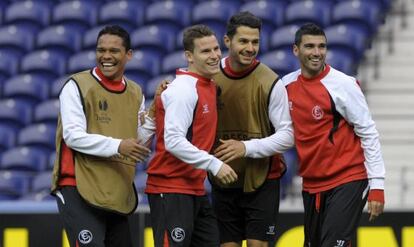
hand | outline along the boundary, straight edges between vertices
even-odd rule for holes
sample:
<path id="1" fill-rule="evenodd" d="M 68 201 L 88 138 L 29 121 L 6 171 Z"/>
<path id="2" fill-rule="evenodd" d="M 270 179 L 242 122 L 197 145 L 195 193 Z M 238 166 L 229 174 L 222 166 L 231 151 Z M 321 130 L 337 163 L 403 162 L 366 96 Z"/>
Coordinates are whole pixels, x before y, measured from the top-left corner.
<path id="1" fill-rule="evenodd" d="M 156 97 L 161 95 L 162 92 L 167 88 L 170 81 L 166 80 L 162 80 L 158 85 L 156 89 L 152 103 L 151 103 L 148 111 L 148 115 L 151 119 L 155 119 L 155 115 L 156 111 L 155 105 Z"/>
<path id="2" fill-rule="evenodd" d="M 142 162 L 148 157 L 151 152 L 152 151 L 143 145 L 139 144 L 137 140 L 132 138 L 128 138 L 130 139 L 126 139 L 122 140 L 119 146 L 118 151 L 119 153 L 128 157 L 132 159 L 137 162 Z"/>
<path id="3" fill-rule="evenodd" d="M 235 182 L 238 178 L 237 174 L 235 172 L 230 166 L 225 163 L 223 163 L 219 171 L 216 176 L 222 184 L 229 184 Z"/>
<path id="4" fill-rule="evenodd" d="M 383 213 L 384 208 L 384 204 L 382 202 L 374 201 L 369 201 L 368 204 L 368 213 L 370 214 L 369 221 L 372 221 L 376 219 L 379 215 Z"/>
<path id="5" fill-rule="evenodd" d="M 214 150 L 215 156 L 219 159 L 223 161 L 224 163 L 228 163 L 238 158 L 244 157 L 246 150 L 245 146 L 243 142 L 231 139 L 227 140 L 224 140 L 220 139 L 221 145 Z"/>

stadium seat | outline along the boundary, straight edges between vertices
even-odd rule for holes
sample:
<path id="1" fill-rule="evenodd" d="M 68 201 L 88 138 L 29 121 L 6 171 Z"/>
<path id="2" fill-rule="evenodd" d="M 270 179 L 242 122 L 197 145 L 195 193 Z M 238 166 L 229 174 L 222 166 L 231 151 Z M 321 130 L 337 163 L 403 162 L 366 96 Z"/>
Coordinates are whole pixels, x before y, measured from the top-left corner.
<path id="1" fill-rule="evenodd" d="M 259 58 L 259 60 L 268 66 L 273 70 L 281 77 L 295 70 L 300 68 L 299 62 L 292 52 L 293 51 L 279 50 L 274 50 L 276 51 L 272 51 L 262 54 Z"/>
<path id="2" fill-rule="evenodd" d="M 43 77 L 39 75 L 23 74 L 18 74 L 18 75 L 11 77 L 5 82 L 3 90 L 3 96 L 8 98 L 19 99 L 26 101 L 32 104 L 36 104 L 44 100 L 48 99 L 49 95 L 49 89 L 50 81 L 47 81 L 48 77 Z"/>
<path id="3" fill-rule="evenodd" d="M 34 47 L 34 34 L 27 28 L 23 27 L 25 26 L 10 25 L 0 27 L 0 49 L 7 49 L 8 51 L 12 51 L 22 55 L 27 52 L 32 50 Z"/>
<path id="4" fill-rule="evenodd" d="M 161 72 L 165 74 L 175 74 L 176 70 L 175 69 L 188 67 L 188 63 L 183 51 L 176 51 L 174 52 L 169 54 L 165 56 L 162 60 L 162 67 Z"/>
<path id="5" fill-rule="evenodd" d="M 35 73 L 58 76 L 64 75 L 66 72 L 66 54 L 56 51 L 48 50 L 42 49 L 44 50 L 36 50 L 28 54 L 22 58 L 21 63 L 21 72 L 26 73 Z"/>
<path id="6" fill-rule="evenodd" d="M 47 100 L 41 103 L 37 104 L 34 109 L 34 115 L 33 122 L 38 123 L 44 123 L 56 125 L 60 106 L 59 100 L 57 98 L 53 99 Z"/>
<path id="7" fill-rule="evenodd" d="M 143 93 L 146 95 L 147 81 L 149 80 L 149 76 L 146 73 L 138 71 L 128 71 L 125 73 L 125 77 L 130 80 L 134 81 L 135 83 L 141 87 Z"/>
<path id="8" fill-rule="evenodd" d="M 41 172 L 33 176 L 31 186 L 30 192 L 25 194 L 21 197 L 18 199 L 20 200 L 41 201 L 52 200 L 55 198 L 54 197 L 50 195 L 50 190 L 51 184 L 52 174 L 49 170 L 45 172 Z"/>
<path id="9" fill-rule="evenodd" d="M 32 172 L 36 172 L 45 171 L 47 166 L 48 158 L 46 150 L 34 147 L 29 147 L 19 146 L 21 147 L 16 147 L 8 150 L 4 152 L 1 158 L 0 167 L 1 170 L 10 170 Z"/>
<path id="10" fill-rule="evenodd" d="M 334 48 L 337 50 L 341 50 L 345 53 L 352 54 L 353 60 L 357 63 L 359 63 L 363 57 L 369 42 L 367 37 L 364 32 L 359 29 L 359 28 L 352 25 L 344 24 L 339 24 L 337 25 L 332 25 L 325 29 L 325 34 L 327 38 L 328 42 L 328 49 Z"/>
<path id="11" fill-rule="evenodd" d="M 148 79 L 149 78 L 159 74 L 160 70 L 160 66 L 161 56 L 157 53 L 138 49 L 137 51 L 133 52 L 133 56 L 131 60 L 127 63 L 125 68 L 125 72 L 129 74 L 137 72 L 147 74 Z"/>
<path id="12" fill-rule="evenodd" d="M 20 58 L 19 54 L 10 50 L 6 48 L 0 48 L 0 75 L 1 75 L 5 78 L 12 76 L 18 73 L 19 70 Z"/>
<path id="13" fill-rule="evenodd" d="M 284 15 L 286 6 L 286 2 L 282 1 L 258 0 L 260 1 L 255 1 L 247 2 L 240 7 L 240 11 L 248 11 L 262 19 L 263 26 L 265 26 L 269 29 L 273 29 L 277 27 L 282 26 L 284 22 Z"/>
<path id="14" fill-rule="evenodd" d="M 95 50 L 84 50 L 73 55 L 68 59 L 67 73 L 70 74 L 76 73 L 84 70 L 88 70 L 94 68 L 96 65 L 96 54 Z"/>
<path id="15" fill-rule="evenodd" d="M 76 0 L 72 1 L 63 1 L 56 5 L 53 9 L 53 13 L 52 24 L 63 24 L 76 25 L 81 27 L 85 30 L 92 27 L 97 23 L 98 11 L 98 6 L 99 6 L 96 2 L 92 1 L 81 1 Z"/>
<path id="16" fill-rule="evenodd" d="M 327 53 L 326 60 L 327 63 L 336 69 L 345 73 L 352 76 L 356 76 L 358 63 L 355 61 L 351 53 L 348 52 L 344 52 L 344 50 L 333 48 L 329 48 Z"/>
<path id="17" fill-rule="evenodd" d="M 238 11 L 240 6 L 240 2 L 232 1 L 223 1 L 213 0 L 209 1 L 204 1 L 200 2 L 193 7 L 193 11 L 192 24 L 201 23 L 208 25 L 212 23 L 219 23 L 225 26 L 227 21 L 231 15 Z"/>
<path id="18" fill-rule="evenodd" d="M 285 24 L 294 24 L 301 25 L 308 22 L 313 22 L 317 24 L 322 27 L 326 27 L 330 24 L 331 6 L 324 2 L 320 2 L 316 0 L 306 0 L 304 1 L 292 2 L 286 7 L 285 16 Z"/>
<path id="19" fill-rule="evenodd" d="M 6 150 L 11 148 L 15 146 L 16 140 L 16 133 L 15 128 L 9 126 L 3 125 L 0 124 L 0 152 L 6 151 Z"/>
<path id="20" fill-rule="evenodd" d="M 42 49 L 55 50 L 63 52 L 68 55 L 78 51 L 81 49 L 82 41 L 82 29 L 69 25 L 55 25 L 44 29 L 38 34 L 37 38 L 37 42 L 36 49 Z"/>
<path id="21" fill-rule="evenodd" d="M 100 8 L 98 22 L 100 24 L 109 24 L 113 25 L 116 24 L 121 26 L 130 32 L 134 29 L 144 24 L 144 19 L 146 3 L 139 1 L 114 1 L 112 2 L 107 2 Z"/>
<path id="22" fill-rule="evenodd" d="M 269 49 L 276 50 L 283 50 L 292 51 L 296 32 L 299 28 L 299 26 L 294 24 L 292 25 L 286 25 L 279 28 L 275 30 L 272 34 L 270 38 L 270 42 Z"/>
<path id="23" fill-rule="evenodd" d="M 159 52 L 165 54 L 170 52 L 175 49 L 175 36 L 178 30 L 174 26 L 168 25 L 147 25 L 139 28 L 132 32 L 131 37 L 131 42 L 132 48 L 140 50 L 150 50 L 154 52 Z"/>
<path id="24" fill-rule="evenodd" d="M 35 147 L 46 148 L 53 152 L 55 148 L 56 124 L 35 123 L 27 126 L 21 129 L 17 137 L 17 145 L 22 146 L 31 146 Z"/>
<path id="25" fill-rule="evenodd" d="M 157 87 L 161 81 L 165 80 L 172 81 L 175 77 L 175 72 L 172 74 L 162 74 L 152 78 L 148 81 L 147 86 L 147 92 L 146 96 L 147 102 L 150 102 L 150 98 L 151 100 L 153 98 Z"/>
<path id="26" fill-rule="evenodd" d="M 54 80 L 53 81 L 51 85 L 50 96 L 50 98 L 58 98 L 61 90 L 63 86 L 69 78 L 69 75 L 64 75 L 59 77 Z"/>
<path id="27" fill-rule="evenodd" d="M 15 99 L 2 99 L 0 102 L 0 120 L 3 126 L 5 125 L 16 128 L 20 128 L 32 122 L 32 107 L 30 103 L 23 101 Z"/>
<path id="28" fill-rule="evenodd" d="M 154 2 L 148 6 L 146 12 L 145 23 L 150 24 L 165 24 L 172 23 L 179 29 L 190 25 L 191 21 L 191 17 L 192 5 L 190 1 L 171 0 L 171 1 Z"/>
<path id="29" fill-rule="evenodd" d="M 56 158 L 56 154 L 54 150 L 53 152 L 50 153 L 48 163 L 47 169 L 49 170 L 53 170 L 54 164 Z"/>
<path id="30" fill-rule="evenodd" d="M 99 25 L 86 30 L 83 36 L 82 47 L 83 50 L 89 50 L 93 49 L 94 50 L 96 49 L 97 39 L 98 35 L 100 31 L 104 26 L 103 25 Z"/>
<path id="31" fill-rule="evenodd" d="M 50 7 L 47 3 L 39 1 L 18 1 L 11 3 L 5 11 L 5 23 L 9 24 L 24 25 L 36 31 L 50 24 L 51 11 Z"/>
<path id="32" fill-rule="evenodd" d="M 0 171 L 0 200 L 12 200 L 17 199 L 21 196 L 25 194 L 29 191 L 31 183 L 32 175 L 25 172 L 17 171 Z"/>
<path id="33" fill-rule="evenodd" d="M 332 13 L 332 24 L 348 24 L 362 29 L 366 33 L 368 37 L 372 37 L 376 33 L 379 26 L 382 22 L 380 8 L 377 4 L 370 1 L 365 1 L 354 0 L 350 1 L 345 1 L 337 3 L 334 7 Z"/>

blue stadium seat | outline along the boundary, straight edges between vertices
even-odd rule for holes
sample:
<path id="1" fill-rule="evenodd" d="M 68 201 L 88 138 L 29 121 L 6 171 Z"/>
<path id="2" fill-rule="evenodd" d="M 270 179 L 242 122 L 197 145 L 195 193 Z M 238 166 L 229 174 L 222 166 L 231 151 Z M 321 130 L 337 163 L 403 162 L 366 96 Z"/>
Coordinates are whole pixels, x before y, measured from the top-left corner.
<path id="1" fill-rule="evenodd" d="M 34 109 L 34 113 L 33 122 L 40 123 L 45 123 L 52 124 L 56 125 L 60 106 L 59 100 L 56 98 L 54 99 L 46 100 L 41 103 L 37 104 Z"/>
<path id="2" fill-rule="evenodd" d="M 140 50 L 144 49 L 147 50 L 151 50 L 154 52 L 160 52 L 164 54 L 171 52 L 175 49 L 175 36 L 177 32 L 176 28 L 174 26 L 166 25 L 147 25 L 139 28 L 132 32 L 131 37 L 131 44 L 133 48 Z"/>
<path id="3" fill-rule="evenodd" d="M 147 176 L 146 172 L 142 171 L 137 171 L 137 173 L 134 180 L 134 184 L 136 188 L 138 196 L 139 204 L 144 205 L 142 204 L 146 204 L 147 206 L 148 202 L 147 195 L 145 194 L 145 190 L 146 186 Z"/>
<path id="4" fill-rule="evenodd" d="M 164 80 L 172 81 L 175 77 L 175 72 L 172 74 L 162 74 L 152 78 L 148 81 L 147 86 L 147 91 L 146 98 L 149 103 L 150 101 L 150 99 L 152 99 L 155 93 L 156 89 L 160 82 L 161 82 Z"/>
<path id="5" fill-rule="evenodd" d="M 326 27 L 330 24 L 331 6 L 324 2 L 320 2 L 316 0 L 306 0 L 304 1 L 292 2 L 286 7 L 285 18 L 285 24 L 296 24 L 301 25 L 308 22 L 313 22 L 317 24 L 322 27 Z"/>
<path id="6" fill-rule="evenodd" d="M 171 23 L 175 24 L 177 28 L 182 28 L 188 26 L 191 22 L 191 18 L 192 4 L 188 1 L 173 0 L 171 1 L 155 2 L 148 6 L 146 12 L 145 22 L 148 24 L 164 24 Z"/>
<path id="7" fill-rule="evenodd" d="M 296 32 L 299 28 L 299 26 L 294 24 L 292 25 L 286 25 L 279 28 L 275 30 L 272 34 L 270 38 L 270 45 L 269 49 L 280 50 L 285 50 L 292 51 Z"/>
<path id="8" fill-rule="evenodd" d="M 74 26 L 68 25 L 55 25 L 44 29 L 38 34 L 37 38 L 37 42 L 36 49 L 41 49 L 56 50 L 61 51 L 69 55 L 80 50 L 82 43 L 82 30 Z"/>
<path id="9" fill-rule="evenodd" d="M 53 170 L 54 164 L 56 158 L 56 154 L 54 150 L 53 152 L 50 153 L 49 158 L 47 169 L 49 170 Z"/>
<path id="10" fill-rule="evenodd" d="M 57 52 L 59 51 L 48 50 L 42 49 L 44 50 L 36 50 L 28 54 L 22 58 L 21 63 L 21 72 L 26 73 L 35 73 L 58 76 L 64 75 L 66 72 L 66 63 L 67 57 L 65 53 Z"/>
<path id="11" fill-rule="evenodd" d="M 50 154 L 46 150 L 34 147 L 30 147 L 20 146 L 21 147 L 16 147 L 8 150 L 4 152 L 1 158 L 0 167 L 1 170 L 10 170 L 32 172 L 36 172 L 45 171 L 47 166 L 48 158 L 47 154 Z"/>
<path id="12" fill-rule="evenodd" d="M 34 30 L 39 30 L 45 26 L 49 25 L 50 21 L 51 13 L 50 5 L 46 3 L 39 1 L 16 1 L 18 2 L 11 3 L 8 7 L 5 12 L 5 23 L 12 24 L 21 25 L 21 24 L 29 27 Z"/>
<path id="13" fill-rule="evenodd" d="M 19 54 L 10 50 L 6 48 L 0 48 L 0 75 L 1 75 L 5 78 L 12 76 L 18 73 L 19 70 L 20 58 Z"/>
<path id="14" fill-rule="evenodd" d="M 358 64 L 354 59 L 352 54 L 341 49 L 331 48 L 329 48 L 327 53 L 326 60 L 327 63 L 336 69 L 345 73 L 346 74 L 354 76 L 357 74 L 357 66 Z"/>
<path id="15" fill-rule="evenodd" d="M 99 25 L 91 28 L 86 31 L 85 32 L 83 36 L 82 47 L 83 50 L 88 50 L 93 49 L 95 50 L 97 42 L 97 38 L 100 31 L 104 26 L 103 25 Z"/>
<path id="16" fill-rule="evenodd" d="M 146 95 L 147 81 L 149 80 L 149 76 L 146 73 L 138 71 L 129 71 L 125 73 L 125 77 L 130 80 L 134 81 L 136 84 L 140 86 L 144 95 Z"/>
<path id="17" fill-rule="evenodd" d="M 68 59 L 67 73 L 70 74 L 76 73 L 84 70 L 88 70 L 94 68 L 96 65 L 96 54 L 95 50 L 84 50 L 73 55 Z"/>
<path id="18" fill-rule="evenodd" d="M 332 25 L 325 29 L 325 33 L 327 37 L 329 49 L 335 48 L 335 49 L 344 51 L 342 52 L 352 54 L 353 60 L 357 63 L 359 63 L 363 57 L 366 49 L 369 43 L 368 38 L 364 32 L 359 28 L 352 25 L 344 24 L 340 24 L 336 25 Z"/>
<path id="19" fill-rule="evenodd" d="M 181 68 L 188 67 L 188 63 L 183 51 L 176 51 L 174 52 L 169 54 L 164 57 L 162 61 L 162 67 L 161 72 L 165 74 L 172 73 L 170 74 L 175 74 L 176 69 Z"/>
<path id="20" fill-rule="evenodd" d="M 152 77 L 159 74 L 160 70 L 160 66 L 161 56 L 157 53 L 149 51 L 142 51 L 138 49 L 138 50 L 133 53 L 133 56 L 131 60 L 127 63 L 125 68 L 125 72 L 129 74 L 137 72 L 147 74 L 147 77 Z"/>
<path id="21" fill-rule="evenodd" d="M 285 10 L 287 3 L 283 1 L 258 0 L 260 1 L 255 1 L 247 2 L 240 7 L 240 11 L 248 11 L 257 16 L 262 20 L 263 25 L 270 29 L 278 27 L 284 25 L 284 18 Z"/>
<path id="22" fill-rule="evenodd" d="M 35 147 L 46 148 L 51 151 L 55 149 L 56 124 L 35 123 L 27 126 L 20 130 L 17 139 L 17 145 L 22 146 L 31 146 Z"/>
<path id="23" fill-rule="evenodd" d="M 50 96 L 50 98 L 58 98 L 61 90 L 63 86 L 69 78 L 69 75 L 64 75 L 59 77 L 54 80 L 53 81 L 51 85 Z"/>
<path id="24" fill-rule="evenodd" d="M 15 128 L 9 126 L 3 125 L 0 124 L 0 152 L 6 151 L 6 150 L 11 148 L 15 146 L 16 140 L 16 133 Z"/>
<path id="25" fill-rule="evenodd" d="M 5 125 L 16 128 L 20 128 L 32 122 L 32 107 L 30 103 L 23 101 L 15 99 L 2 99 L 0 102 L 0 120 L 3 126 Z"/>
<path id="26" fill-rule="evenodd" d="M 382 23 L 380 7 L 377 4 L 370 1 L 365 1 L 354 0 L 348 1 L 340 2 L 334 6 L 332 13 L 332 24 L 348 24 L 362 29 L 366 33 L 368 37 L 372 37 L 377 31 L 380 24 Z"/>
<path id="27" fill-rule="evenodd" d="M 51 200 L 55 199 L 54 198 L 50 193 L 52 174 L 49 170 L 45 172 L 40 172 L 34 176 L 32 180 L 30 192 L 26 194 L 19 198 L 19 200 L 41 201 Z"/>
<path id="28" fill-rule="evenodd" d="M 34 34 L 28 29 L 23 26 L 12 25 L 8 25 L 0 28 L 0 49 L 5 49 L 13 51 L 22 55 L 27 52 L 32 50 L 34 47 Z"/>
<path id="29" fill-rule="evenodd" d="M 281 77 L 295 70 L 300 68 L 299 62 L 292 52 L 293 51 L 279 50 L 274 50 L 276 51 L 272 51 L 262 54 L 259 58 L 259 60 L 268 66 L 273 70 Z"/>
<path id="30" fill-rule="evenodd" d="M 144 19 L 146 3 L 139 1 L 114 1 L 112 2 L 107 2 L 100 8 L 98 22 L 100 24 L 109 24 L 113 25 L 116 24 L 121 26 L 130 32 L 134 29 L 144 24 Z"/>
<path id="31" fill-rule="evenodd" d="M 92 1 L 81 1 L 76 0 L 72 1 L 63 1 L 55 6 L 53 9 L 53 13 L 52 24 L 65 24 L 81 26 L 85 30 L 92 27 L 97 23 L 98 11 L 99 6 L 96 2 Z"/>
<path id="32" fill-rule="evenodd" d="M 50 82 L 48 77 L 43 77 L 39 75 L 25 74 L 18 74 L 18 75 L 11 77 L 6 81 L 4 85 L 3 96 L 8 98 L 19 99 L 29 102 L 33 104 L 36 104 L 44 100 L 48 99 L 49 95 L 49 88 Z"/>
<path id="33" fill-rule="evenodd" d="M 211 23 L 219 23 L 225 26 L 227 21 L 231 15 L 238 11 L 240 6 L 240 2 L 232 1 L 224 1 L 213 0 L 209 1 L 203 1 L 197 4 L 193 8 L 193 12 L 192 23 L 194 24 L 198 23 L 202 23 L 210 26 Z"/>
<path id="34" fill-rule="evenodd" d="M 32 177 L 32 175 L 25 172 L 17 171 L 0 171 L 0 200 L 12 200 L 17 199 L 28 192 L 30 188 Z"/>

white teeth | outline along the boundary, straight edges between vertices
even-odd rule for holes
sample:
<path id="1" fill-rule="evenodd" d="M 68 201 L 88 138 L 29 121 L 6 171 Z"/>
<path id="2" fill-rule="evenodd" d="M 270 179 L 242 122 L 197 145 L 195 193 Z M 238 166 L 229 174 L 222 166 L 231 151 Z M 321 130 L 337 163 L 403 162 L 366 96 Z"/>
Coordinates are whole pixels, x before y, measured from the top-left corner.
<path id="1" fill-rule="evenodd" d="M 104 67 L 108 67 L 113 66 L 113 63 L 103 63 L 102 64 Z"/>

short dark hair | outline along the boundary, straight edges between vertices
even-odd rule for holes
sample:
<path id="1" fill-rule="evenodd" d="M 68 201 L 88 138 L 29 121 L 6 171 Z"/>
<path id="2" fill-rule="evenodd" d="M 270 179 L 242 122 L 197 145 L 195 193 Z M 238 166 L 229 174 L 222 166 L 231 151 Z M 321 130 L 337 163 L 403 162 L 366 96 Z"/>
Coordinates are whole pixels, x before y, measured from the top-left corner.
<path id="1" fill-rule="evenodd" d="M 302 40 L 302 36 L 305 35 L 315 35 L 319 36 L 319 35 L 326 37 L 325 33 L 322 28 L 317 25 L 313 23 L 307 23 L 303 25 L 296 31 L 295 35 L 295 39 L 294 44 L 297 46 L 299 46 Z"/>
<path id="2" fill-rule="evenodd" d="M 231 40 L 233 36 L 234 36 L 236 32 L 238 27 L 242 26 L 246 26 L 254 29 L 258 28 L 260 32 L 262 24 L 262 20 L 251 13 L 247 11 L 243 11 L 238 13 L 234 15 L 228 20 L 226 30 L 227 28 L 227 32 L 226 34 Z"/>
<path id="3" fill-rule="evenodd" d="M 100 31 L 97 38 L 97 42 L 102 35 L 107 34 L 119 36 L 123 41 L 122 44 L 125 48 L 127 52 L 128 51 L 131 49 L 131 45 L 130 36 L 128 32 L 120 26 L 118 25 L 108 25 L 104 27 Z"/>
<path id="4" fill-rule="evenodd" d="M 183 44 L 184 50 L 188 51 L 193 52 L 195 46 L 193 41 L 198 38 L 201 38 L 209 36 L 213 36 L 215 35 L 214 31 L 207 26 L 202 24 L 198 24 L 186 28 L 183 33 Z"/>

